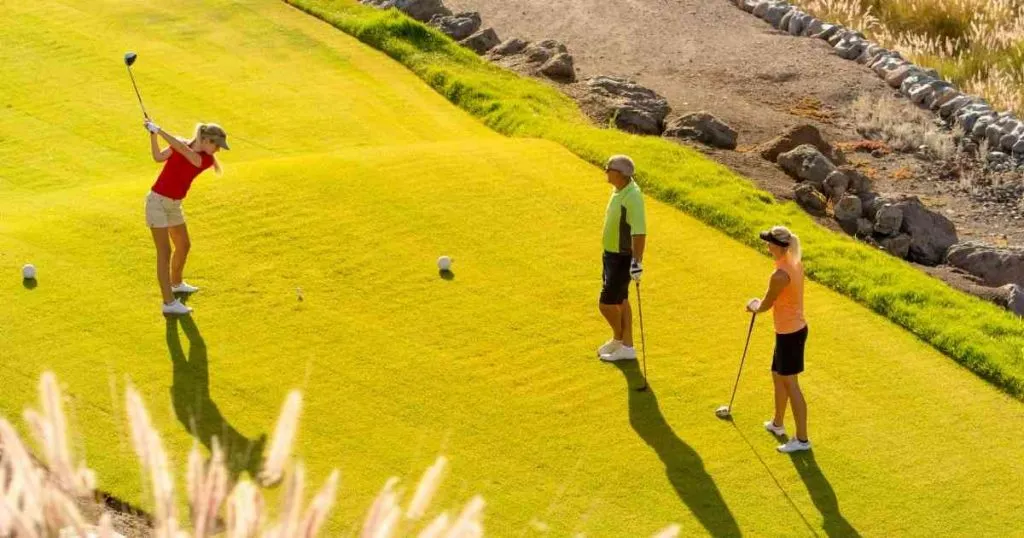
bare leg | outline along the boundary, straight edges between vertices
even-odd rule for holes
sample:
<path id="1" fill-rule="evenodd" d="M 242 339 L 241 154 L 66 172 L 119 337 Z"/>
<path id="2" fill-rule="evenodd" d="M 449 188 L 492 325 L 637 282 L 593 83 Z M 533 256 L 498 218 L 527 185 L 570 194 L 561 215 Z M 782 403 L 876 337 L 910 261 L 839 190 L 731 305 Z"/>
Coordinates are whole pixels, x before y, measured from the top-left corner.
<path id="1" fill-rule="evenodd" d="M 174 250 L 170 266 L 170 281 L 172 285 L 179 285 L 183 280 L 183 271 L 191 245 L 186 224 L 168 228 L 169 235 L 174 246 Z"/>
<path id="2" fill-rule="evenodd" d="M 613 338 L 616 340 L 622 340 L 623 336 L 622 331 L 622 320 L 621 305 L 616 305 L 600 304 L 600 310 L 602 314 L 608 322 L 613 331 Z"/>
<path id="3" fill-rule="evenodd" d="M 789 376 L 782 376 L 787 390 L 796 425 L 796 437 L 800 440 L 807 440 L 807 408 L 805 399 L 799 386 L 797 374 Z"/>
<path id="4" fill-rule="evenodd" d="M 157 252 L 156 266 L 157 278 L 159 283 L 164 304 L 168 304 L 173 302 L 174 298 L 171 291 L 170 274 L 171 244 L 167 228 L 151 228 L 152 233 Z"/>
<path id="5" fill-rule="evenodd" d="M 772 372 L 774 388 L 775 411 L 773 419 L 774 426 L 783 426 L 787 403 L 788 403 L 788 393 L 787 388 L 784 382 L 784 378 L 775 372 Z"/>
<path id="6" fill-rule="evenodd" d="M 627 298 L 621 305 L 621 330 L 623 345 L 629 347 L 634 347 L 632 317 L 631 306 Z"/>

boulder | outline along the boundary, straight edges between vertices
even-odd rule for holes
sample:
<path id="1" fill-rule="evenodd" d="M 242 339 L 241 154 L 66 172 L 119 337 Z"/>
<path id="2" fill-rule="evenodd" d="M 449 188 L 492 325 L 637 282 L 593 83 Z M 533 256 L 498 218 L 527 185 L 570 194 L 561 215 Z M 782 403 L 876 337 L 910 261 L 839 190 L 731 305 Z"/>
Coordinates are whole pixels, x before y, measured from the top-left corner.
<path id="1" fill-rule="evenodd" d="M 805 24 L 802 35 L 808 37 L 815 36 L 821 32 L 825 24 L 823 21 L 815 17 L 811 17 Z"/>
<path id="2" fill-rule="evenodd" d="M 836 171 L 836 167 L 814 146 L 806 144 L 778 156 L 777 162 L 787 174 L 799 181 L 805 181 L 810 183 L 819 190 L 823 189 L 824 182 L 832 172 Z"/>
<path id="3" fill-rule="evenodd" d="M 523 52 L 528 61 L 542 64 L 554 57 L 560 54 L 568 54 L 568 48 L 562 43 L 556 40 L 550 39 L 546 39 L 541 41 L 530 44 Z"/>
<path id="4" fill-rule="evenodd" d="M 847 195 L 842 197 L 834 207 L 834 213 L 836 220 L 845 223 L 855 223 L 861 218 L 863 213 L 862 202 L 857 196 L 851 195 Z"/>
<path id="5" fill-rule="evenodd" d="M 599 76 L 586 80 L 586 87 L 588 94 L 584 99 L 586 104 L 594 105 L 601 109 L 601 115 L 606 120 L 614 119 L 616 127 L 625 131 L 638 134 L 660 135 L 663 131 L 664 121 L 670 110 L 667 100 L 655 92 L 626 79 L 604 76 Z"/>
<path id="6" fill-rule="evenodd" d="M 430 19 L 429 24 L 435 27 L 456 41 L 460 41 L 469 37 L 480 29 L 482 22 L 479 12 L 464 12 L 452 15 L 435 15 Z"/>
<path id="7" fill-rule="evenodd" d="M 517 54 L 526 49 L 529 44 L 528 42 L 519 38 L 510 38 L 488 51 L 487 56 L 490 59 L 498 59 L 503 57 Z"/>
<path id="8" fill-rule="evenodd" d="M 900 88 L 905 81 L 911 76 L 921 72 L 920 68 L 912 64 L 908 63 L 890 72 L 885 80 L 892 88 Z"/>
<path id="9" fill-rule="evenodd" d="M 828 41 L 842 28 L 841 26 L 825 23 L 827 24 L 823 24 L 821 30 L 817 33 L 812 36 L 822 40 Z"/>
<path id="10" fill-rule="evenodd" d="M 906 259 L 910 253 L 912 245 L 912 239 L 910 235 L 906 234 L 901 234 L 896 236 L 884 238 L 879 243 L 885 251 L 901 259 Z"/>
<path id="11" fill-rule="evenodd" d="M 847 193 L 850 183 L 850 179 L 844 171 L 837 169 L 828 175 L 823 184 L 823 191 L 827 198 L 833 200 L 839 200 Z"/>
<path id="12" fill-rule="evenodd" d="M 996 247 L 973 242 L 968 242 L 955 245 L 949 249 L 946 258 L 946 263 L 980 277 L 987 286 L 1001 286 L 1009 284 L 1024 286 L 1024 248 L 1010 248 Z"/>
<path id="13" fill-rule="evenodd" d="M 890 204 L 883 202 L 881 206 L 876 208 L 874 216 L 874 230 L 877 234 L 885 236 L 892 236 L 896 234 L 901 230 L 903 223 L 903 213 L 901 209 Z"/>
<path id="14" fill-rule="evenodd" d="M 811 125 L 804 124 L 791 127 L 775 138 L 759 146 L 760 154 L 763 158 L 772 162 L 776 162 L 780 154 L 791 151 L 801 145 L 810 144 L 816 148 L 831 161 L 837 165 L 845 164 L 845 158 L 841 152 L 826 142 L 818 129 Z"/>
<path id="15" fill-rule="evenodd" d="M 547 60 L 540 68 L 540 72 L 549 78 L 562 82 L 575 82 L 576 76 L 573 57 L 567 53 L 560 53 Z"/>
<path id="16" fill-rule="evenodd" d="M 824 195 L 808 183 L 800 183 L 795 186 L 794 191 L 794 196 L 797 203 L 807 211 L 819 215 L 823 215 L 827 204 Z"/>
<path id="17" fill-rule="evenodd" d="M 859 237 L 864 238 L 868 237 L 872 235 L 874 231 L 874 223 L 870 219 L 864 218 L 859 218 L 857 221 L 857 229 L 856 236 Z"/>
<path id="18" fill-rule="evenodd" d="M 1007 309 L 1019 316 L 1024 316 L 1024 288 L 1017 285 L 1011 284 L 1003 287 L 1008 293 L 1006 304 Z"/>
<path id="19" fill-rule="evenodd" d="M 435 16 L 447 16 L 453 14 L 450 10 L 444 6 L 442 0 L 361 0 L 361 3 L 382 9 L 396 8 L 403 12 L 412 18 L 422 22 L 428 22 Z"/>
<path id="20" fill-rule="evenodd" d="M 704 111 L 686 115 L 672 120 L 667 124 L 664 136 L 690 139 L 694 139 L 712 146 L 731 150 L 737 147 L 737 132 L 724 122 Z"/>
<path id="21" fill-rule="evenodd" d="M 846 192 L 852 193 L 858 195 L 871 192 L 873 187 L 872 180 L 863 174 L 855 167 L 848 165 L 838 166 L 838 170 L 844 174 L 848 180 L 846 188 Z"/>
<path id="22" fill-rule="evenodd" d="M 942 215 L 926 208 L 916 196 L 906 196 L 895 201 L 893 205 L 902 211 L 903 219 L 901 230 L 911 236 L 911 243 L 909 255 L 910 260 L 924 265 L 935 266 L 943 262 L 949 249 L 958 242 L 958 238 L 955 227 L 949 219 Z"/>
<path id="23" fill-rule="evenodd" d="M 491 27 L 478 31 L 460 42 L 460 44 L 474 51 L 478 54 L 483 55 L 493 48 L 502 43 L 496 32 Z"/>
<path id="24" fill-rule="evenodd" d="M 834 50 L 841 58 L 849 60 L 854 60 L 858 58 L 864 50 L 870 43 L 862 38 L 858 37 L 854 34 L 848 34 L 845 38 L 835 45 Z"/>
<path id="25" fill-rule="evenodd" d="M 784 16 L 794 9 L 793 6 L 781 4 L 774 4 L 769 6 L 763 18 L 767 22 L 774 27 L 778 28 Z"/>

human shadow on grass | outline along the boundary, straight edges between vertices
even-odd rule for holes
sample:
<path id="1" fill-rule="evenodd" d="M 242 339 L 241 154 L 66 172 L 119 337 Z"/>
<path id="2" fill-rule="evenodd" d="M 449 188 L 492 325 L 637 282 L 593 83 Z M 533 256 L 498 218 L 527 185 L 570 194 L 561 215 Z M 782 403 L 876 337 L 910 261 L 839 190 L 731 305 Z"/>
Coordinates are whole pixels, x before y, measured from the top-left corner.
<path id="1" fill-rule="evenodd" d="M 656 453 L 665 466 L 667 477 L 680 500 L 684 503 L 711 535 L 717 537 L 741 535 L 738 525 L 712 478 L 706 470 L 699 454 L 679 437 L 665 419 L 659 407 L 654 387 L 650 385 L 644 393 L 633 389 L 644 384 L 636 361 L 621 361 L 614 363 L 625 376 L 628 398 L 630 424 L 636 432 Z"/>
<path id="2" fill-rule="evenodd" d="M 258 472 L 266 442 L 265 434 L 254 440 L 248 439 L 234 428 L 224 417 L 210 395 L 209 362 L 206 345 L 191 315 L 167 318 L 166 338 L 173 365 L 173 383 L 171 389 L 172 403 L 178 420 L 193 436 L 209 450 L 215 436 L 224 452 L 225 462 L 234 480 L 244 471 L 255 477 Z M 179 324 L 188 341 L 188 351 L 186 356 L 178 330 Z"/>
<path id="3" fill-rule="evenodd" d="M 824 530 L 829 538 L 844 537 L 860 537 L 859 532 L 845 519 L 840 510 L 838 499 L 830 483 L 816 462 L 813 451 L 807 451 L 789 454 L 795 467 L 806 486 L 815 506 L 822 516 Z"/>

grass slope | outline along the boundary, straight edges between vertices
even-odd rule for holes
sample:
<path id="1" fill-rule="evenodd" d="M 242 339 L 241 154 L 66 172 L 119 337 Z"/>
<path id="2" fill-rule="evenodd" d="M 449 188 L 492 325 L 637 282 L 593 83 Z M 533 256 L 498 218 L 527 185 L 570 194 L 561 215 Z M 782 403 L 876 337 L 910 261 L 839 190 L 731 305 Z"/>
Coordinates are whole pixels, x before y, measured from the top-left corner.
<path id="1" fill-rule="evenodd" d="M 1010 394 L 1024 400 L 1024 325 L 1019 318 L 993 305 L 963 294 L 928 276 L 904 262 L 821 227 L 793 203 L 776 204 L 771 196 L 724 167 L 671 141 L 593 128 L 568 98 L 550 86 L 492 66 L 438 32 L 402 15 L 396 9 L 382 12 L 347 1 L 315 0 L 286 0 L 383 51 L 414 71 L 435 89 L 500 132 L 514 136 L 537 137 L 557 142 L 590 163 L 602 164 L 610 153 L 629 153 L 638 163 L 638 178 L 651 195 L 680 208 L 747 244 L 757 247 L 756 231 L 781 222 L 797 230 L 809 248 L 805 260 L 809 276 L 888 317 Z"/>
<path id="2" fill-rule="evenodd" d="M 676 520 L 688 535 L 1013 534 L 1024 506 L 1016 491 L 1024 475 L 1019 433 L 1024 426 L 1024 407 L 889 322 L 818 284 L 808 287 L 808 312 L 813 324 L 805 386 L 810 400 L 815 454 L 791 458 L 778 455 L 760 425 L 771 404 L 766 367 L 771 345 L 768 323 L 759 323 L 736 407 L 736 426 L 715 420 L 711 411 L 729 395 L 747 321 L 741 302 L 761 291 L 770 266 L 766 257 L 670 207 L 650 199 L 651 246 L 644 300 L 652 392 L 628 391 L 640 381 L 635 364 L 619 368 L 595 362 L 592 349 L 607 336 L 595 310 L 601 216 L 608 192 L 599 171 L 552 142 L 503 138 L 484 129 L 385 56 L 276 1 L 184 3 L 177 8 L 72 2 L 3 5 L 0 38 L 18 32 L 22 54 L 7 56 L 3 90 L 5 138 L 26 142 L 2 161 L 0 265 L 9 276 L 28 259 L 40 267 L 40 286 L 29 291 L 15 278 L 0 279 L 0 411 L 15 418 L 32 399 L 38 373 L 52 368 L 66 384 L 80 441 L 105 488 L 135 501 L 141 498 L 120 401 L 126 379 L 141 389 L 178 463 L 194 440 L 185 423 L 195 416 L 200 442 L 219 431 L 241 442 L 269 432 L 286 390 L 299 386 L 307 396 L 298 451 L 317 481 L 336 465 L 345 477 L 329 535 L 348 535 L 386 477 L 396 473 L 413 480 L 439 451 L 451 455 L 454 467 L 436 506 L 453 506 L 479 491 L 489 500 L 487 525 L 494 535 L 645 534 Z M 195 249 L 187 275 L 204 290 L 192 300 L 195 316 L 168 324 L 157 314 L 148 233 L 142 225 L 141 199 L 154 174 L 119 59 L 126 48 L 140 48 L 139 75 L 153 114 L 171 128 L 205 117 L 219 120 L 238 137 L 224 177 L 203 176 L 187 203 Z M 456 258 L 454 280 L 439 279 L 433 263 L 442 252 Z M 27 91 L 40 74 L 93 84 L 55 84 L 46 92 Z M 212 50 L 210 57 L 190 64 L 173 51 Z M 147 20 L 162 29 L 143 36 L 132 30 Z M 46 144 L 21 134 L 31 127 L 50 141 Z M 69 43 L 51 51 L 56 35 Z"/>

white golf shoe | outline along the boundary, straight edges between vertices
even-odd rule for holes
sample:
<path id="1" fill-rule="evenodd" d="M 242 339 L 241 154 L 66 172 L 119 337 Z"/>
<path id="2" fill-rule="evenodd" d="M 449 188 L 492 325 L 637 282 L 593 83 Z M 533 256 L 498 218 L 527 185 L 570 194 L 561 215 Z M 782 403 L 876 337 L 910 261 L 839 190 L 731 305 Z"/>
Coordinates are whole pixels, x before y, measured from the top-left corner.
<path id="1" fill-rule="evenodd" d="M 790 439 L 785 444 L 777 446 L 777 450 L 782 453 L 792 453 L 802 451 L 806 451 L 811 449 L 811 444 L 809 440 L 805 442 L 801 441 L 794 437 Z"/>
<path id="2" fill-rule="evenodd" d="M 637 359 L 635 348 L 623 345 L 613 352 L 609 354 L 605 354 L 601 355 L 601 360 L 604 361 L 611 362 L 633 360 Z"/>
<path id="3" fill-rule="evenodd" d="M 772 420 L 764 422 L 764 426 L 765 430 L 769 432 L 778 437 L 782 437 L 786 435 L 784 426 L 776 426 Z"/>
<path id="4" fill-rule="evenodd" d="M 172 303 L 162 305 L 162 311 L 164 315 L 185 315 L 190 314 L 193 310 L 192 308 L 185 305 L 179 300 L 175 299 Z"/>
<path id="5" fill-rule="evenodd" d="M 597 349 L 597 355 L 599 356 L 608 355 L 613 353 L 623 346 L 622 341 L 618 340 L 611 339 Z"/>
<path id="6" fill-rule="evenodd" d="M 176 285 L 171 288 L 172 293 L 178 293 L 191 294 L 199 291 L 199 288 L 183 281 Z"/>

